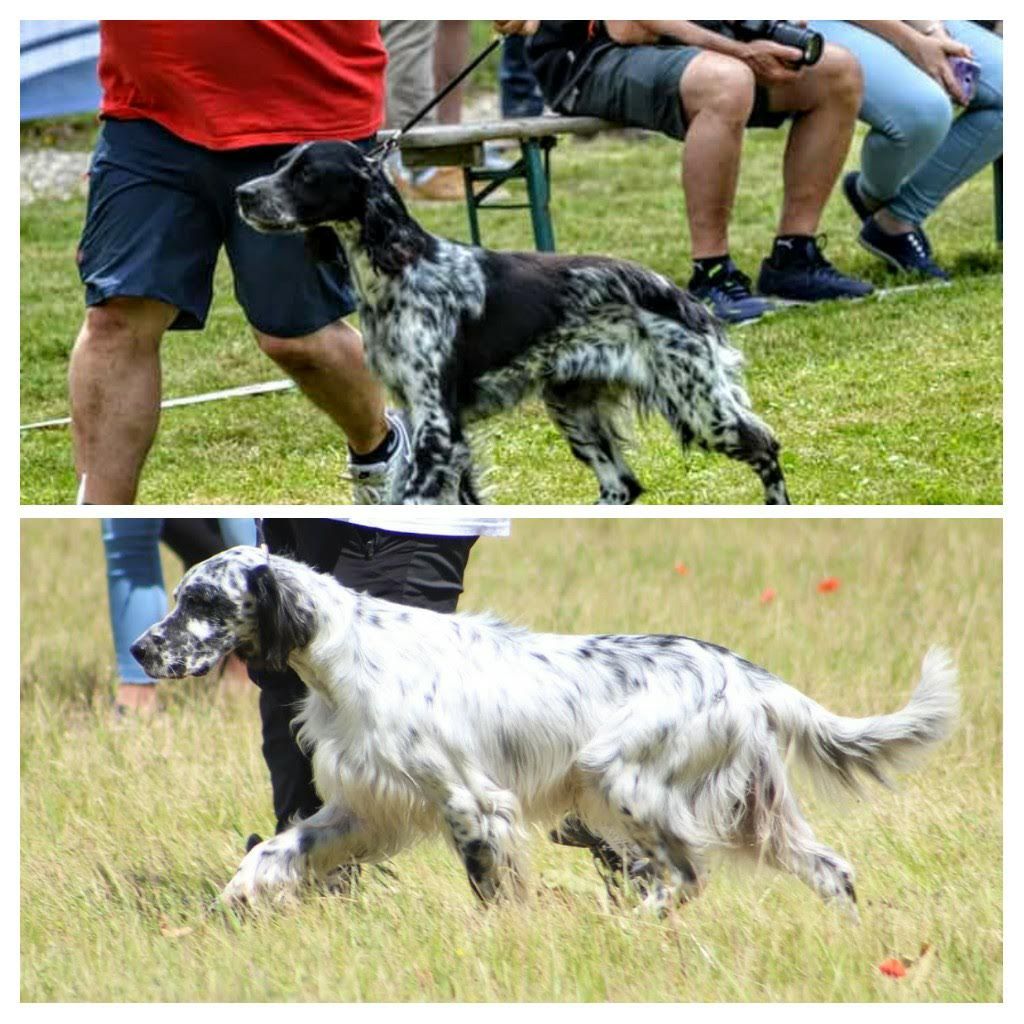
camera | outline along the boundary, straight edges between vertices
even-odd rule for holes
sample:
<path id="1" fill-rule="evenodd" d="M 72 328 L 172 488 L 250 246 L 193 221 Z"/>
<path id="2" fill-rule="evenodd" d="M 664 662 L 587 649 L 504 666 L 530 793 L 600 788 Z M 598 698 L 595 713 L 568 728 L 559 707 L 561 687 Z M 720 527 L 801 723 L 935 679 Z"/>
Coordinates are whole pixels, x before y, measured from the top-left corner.
<path id="1" fill-rule="evenodd" d="M 820 60 L 824 47 L 824 38 L 822 34 L 785 20 L 741 20 L 732 22 L 737 39 L 745 41 L 757 39 L 767 39 L 781 45 L 792 47 L 800 51 L 802 56 L 798 63 L 802 66 L 812 66 Z"/>

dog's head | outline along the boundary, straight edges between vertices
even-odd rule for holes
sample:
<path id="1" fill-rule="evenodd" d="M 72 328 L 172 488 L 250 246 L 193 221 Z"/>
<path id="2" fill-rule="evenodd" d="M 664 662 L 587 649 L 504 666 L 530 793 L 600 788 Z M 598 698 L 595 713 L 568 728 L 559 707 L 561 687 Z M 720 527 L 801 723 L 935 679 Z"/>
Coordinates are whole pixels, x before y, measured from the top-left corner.
<path id="1" fill-rule="evenodd" d="M 298 145 L 279 159 L 273 172 L 240 185 L 235 191 L 240 216 L 254 228 L 263 232 L 292 232 L 305 231 L 323 224 L 364 220 L 369 194 L 384 183 L 379 166 L 370 162 L 354 144 L 347 142 L 316 142 Z"/>
<path id="2" fill-rule="evenodd" d="M 379 162 L 367 159 L 356 145 L 346 142 L 316 142 L 299 145 L 282 157 L 271 174 L 247 182 L 235 189 L 239 215 L 254 228 L 263 232 L 306 233 L 308 250 L 314 258 L 327 262 L 345 262 L 342 249 L 331 225 L 358 225 L 358 240 L 377 272 L 398 274 L 408 265 L 434 249 L 435 241 L 411 219 L 400 196 L 383 173 Z M 354 239 L 353 232 L 343 232 Z"/>
<path id="3" fill-rule="evenodd" d="M 131 647 L 131 652 L 149 675 L 155 678 L 179 678 L 206 674 L 228 653 L 235 652 L 245 660 L 273 670 L 285 669 L 292 651 L 306 646 L 313 637 L 313 610 L 301 596 L 285 586 L 260 548 L 239 546 L 220 553 L 192 568 L 183 578 L 175 592 L 176 606 L 167 616 L 140 636 Z"/>

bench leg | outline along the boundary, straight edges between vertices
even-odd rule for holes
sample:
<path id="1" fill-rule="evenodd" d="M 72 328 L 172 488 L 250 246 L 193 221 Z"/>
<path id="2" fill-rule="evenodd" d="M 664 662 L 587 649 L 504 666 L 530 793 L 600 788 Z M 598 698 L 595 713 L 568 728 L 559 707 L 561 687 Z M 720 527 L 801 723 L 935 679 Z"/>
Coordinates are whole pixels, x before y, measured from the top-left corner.
<path id="1" fill-rule="evenodd" d="M 523 140 L 521 144 L 524 164 L 531 217 L 536 247 L 538 251 L 555 251 L 555 242 L 549 204 L 549 183 L 545 170 L 541 147 L 536 140 Z"/>
<path id="2" fill-rule="evenodd" d="M 478 212 L 474 196 L 473 181 L 470 167 L 463 167 L 464 184 L 466 196 L 466 203 L 472 245 L 481 246 Z"/>
<path id="3" fill-rule="evenodd" d="M 1003 242 L 1003 157 L 1001 156 L 993 163 L 994 181 L 995 227 L 995 236 L 997 244 L 1001 246 Z"/>

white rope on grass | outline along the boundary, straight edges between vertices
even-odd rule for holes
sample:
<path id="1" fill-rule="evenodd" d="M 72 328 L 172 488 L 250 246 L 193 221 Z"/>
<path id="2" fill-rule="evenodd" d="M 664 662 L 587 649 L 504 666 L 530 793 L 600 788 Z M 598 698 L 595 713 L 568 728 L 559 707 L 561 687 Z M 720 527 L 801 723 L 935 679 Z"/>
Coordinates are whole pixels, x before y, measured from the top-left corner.
<path id="1" fill-rule="evenodd" d="M 196 395 L 170 399 L 161 402 L 161 409 L 165 409 L 198 404 L 233 398 L 277 392 L 291 389 L 296 386 L 292 380 L 276 380 L 214 391 Z M 23 431 L 69 425 L 71 421 L 70 416 L 21 425 L 20 430 Z"/>
<path id="2" fill-rule="evenodd" d="M 292 380 L 277 380 L 213 391 L 201 394 L 166 400 L 161 403 L 161 410 L 223 400 L 277 392 L 291 389 L 296 386 Z M 896 295 L 923 289 L 948 286 L 947 282 L 930 282 L 904 285 L 878 290 L 862 299 L 851 300 L 857 303 L 874 299 L 883 299 Z M 20 431 L 26 431 L 70 425 L 71 420 L 69 416 L 20 425 Z M 812 303 L 788 302 L 781 302 L 775 315 L 782 313 L 791 308 L 801 308 Z M 731 326 L 731 330 L 743 328 L 759 321 L 749 321 Z"/>

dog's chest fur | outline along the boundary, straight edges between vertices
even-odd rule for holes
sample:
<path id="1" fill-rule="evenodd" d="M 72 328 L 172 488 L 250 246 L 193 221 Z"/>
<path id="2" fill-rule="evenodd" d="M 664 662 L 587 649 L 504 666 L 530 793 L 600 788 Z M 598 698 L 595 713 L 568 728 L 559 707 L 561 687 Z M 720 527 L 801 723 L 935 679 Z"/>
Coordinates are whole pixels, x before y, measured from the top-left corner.
<path id="1" fill-rule="evenodd" d="M 578 266 L 548 267 L 532 255 L 491 253 L 438 239 L 435 252 L 408 265 L 399 276 L 379 273 L 358 241 L 358 231 L 341 230 L 359 297 L 359 310 L 369 366 L 404 402 L 414 406 L 418 392 L 440 392 L 446 404 L 472 421 L 514 406 L 544 384 L 590 377 L 625 379 L 642 387 L 647 384 L 647 364 L 638 346 L 660 318 L 621 294 L 620 272 L 600 260 L 577 259 Z"/>

